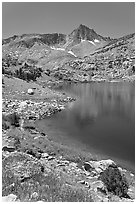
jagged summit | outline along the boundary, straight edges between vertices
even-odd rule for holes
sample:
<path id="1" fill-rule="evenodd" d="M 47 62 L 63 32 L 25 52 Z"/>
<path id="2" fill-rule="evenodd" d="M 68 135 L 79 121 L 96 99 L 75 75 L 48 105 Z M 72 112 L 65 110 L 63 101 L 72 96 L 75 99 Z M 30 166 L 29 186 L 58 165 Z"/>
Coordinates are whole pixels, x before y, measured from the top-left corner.
<path id="1" fill-rule="evenodd" d="M 82 24 L 81 23 L 77 29 L 80 30 L 94 30 L 85 25 Z"/>
<path id="2" fill-rule="evenodd" d="M 40 40 L 44 43 L 48 45 L 61 44 L 59 43 L 64 44 L 69 42 L 67 41 L 70 41 L 74 43 L 72 44 L 76 44 L 81 42 L 81 40 L 86 40 L 93 41 L 93 43 L 95 39 L 99 41 L 103 40 L 107 40 L 105 38 L 99 35 L 92 29 L 82 24 L 80 24 L 78 28 L 75 29 L 69 34 L 68 35 L 55 33 L 49 34 L 23 34 L 19 36 L 20 35 L 15 35 L 6 39 L 4 39 L 2 40 L 2 44 L 6 44 L 12 42 L 23 40 L 27 41 L 28 42 L 31 38 L 31 42 L 36 40 Z M 32 46 L 32 43 L 31 44 Z"/>
<path id="3" fill-rule="evenodd" d="M 99 40 L 103 39 L 103 37 L 97 34 L 94 30 L 89 28 L 86 26 L 82 24 L 80 24 L 78 28 L 72 31 L 73 32 L 69 35 L 71 38 L 75 38 L 76 41 L 76 39 L 79 40 L 85 40 L 94 41 L 95 39 Z"/>
<path id="4" fill-rule="evenodd" d="M 94 31 L 94 30 L 86 26 L 87 25 L 80 24 L 78 28 L 76 29 L 82 31 L 86 31 L 87 29 L 87 31 L 91 30 Z"/>

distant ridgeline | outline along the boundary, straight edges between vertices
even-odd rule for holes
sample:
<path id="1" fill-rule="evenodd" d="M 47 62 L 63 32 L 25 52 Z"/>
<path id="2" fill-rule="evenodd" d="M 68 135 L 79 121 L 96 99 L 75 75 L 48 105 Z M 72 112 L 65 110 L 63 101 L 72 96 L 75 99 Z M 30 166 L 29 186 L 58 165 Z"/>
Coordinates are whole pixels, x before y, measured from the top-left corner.
<path id="1" fill-rule="evenodd" d="M 131 34 L 117 39 L 112 39 L 109 37 L 104 37 L 98 34 L 92 29 L 91 29 L 86 26 L 81 24 L 78 28 L 74 30 L 68 35 L 55 33 L 51 34 L 24 34 L 19 36 L 17 35 L 2 40 L 2 66 L 3 74 L 10 74 L 25 80 L 35 80 L 45 74 L 54 78 L 57 80 L 76 81 L 86 82 L 90 81 L 103 80 L 109 80 L 107 81 L 123 79 L 124 80 L 134 81 L 135 69 L 135 34 Z"/>

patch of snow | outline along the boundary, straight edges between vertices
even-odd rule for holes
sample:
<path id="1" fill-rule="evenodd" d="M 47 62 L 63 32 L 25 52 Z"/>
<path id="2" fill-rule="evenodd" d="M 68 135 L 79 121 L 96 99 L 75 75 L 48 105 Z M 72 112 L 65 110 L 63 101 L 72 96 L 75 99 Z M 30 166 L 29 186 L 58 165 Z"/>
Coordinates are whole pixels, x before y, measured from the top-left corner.
<path id="1" fill-rule="evenodd" d="M 72 51 L 68 51 L 68 53 L 74 55 L 76 57 L 77 57 Z"/>
<path id="2" fill-rule="evenodd" d="M 92 41 L 87 41 L 89 42 L 95 46 L 97 45 Z"/>
<path id="3" fill-rule="evenodd" d="M 86 40 L 85 39 L 81 39 L 81 42 L 85 42 Z"/>
<path id="4" fill-rule="evenodd" d="M 63 48 L 59 48 L 51 47 L 51 49 L 56 50 L 60 50 L 65 51 L 65 49 Z"/>
<path id="5" fill-rule="evenodd" d="M 60 50 L 65 51 L 65 49 L 63 48 L 56 48 L 56 50 Z"/>
<path id="6" fill-rule="evenodd" d="M 98 42 L 96 43 L 101 42 L 99 40 L 95 39 L 94 42 Z"/>
<path id="7" fill-rule="evenodd" d="M 49 47 L 54 50 L 55 50 L 55 47 Z"/>
<path id="8" fill-rule="evenodd" d="M 94 43 L 95 41 L 94 42 L 92 41 L 87 40 L 83 39 L 81 39 L 81 42 L 85 42 L 86 41 L 94 45 L 95 46 L 97 45 Z"/>

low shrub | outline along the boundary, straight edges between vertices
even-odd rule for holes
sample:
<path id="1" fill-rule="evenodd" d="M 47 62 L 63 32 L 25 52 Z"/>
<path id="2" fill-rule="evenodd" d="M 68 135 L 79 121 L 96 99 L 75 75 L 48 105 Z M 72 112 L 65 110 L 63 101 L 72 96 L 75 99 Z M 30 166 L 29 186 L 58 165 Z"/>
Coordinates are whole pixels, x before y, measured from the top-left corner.
<path id="1" fill-rule="evenodd" d="M 108 191 L 111 192 L 112 192 L 116 195 L 120 197 L 127 197 L 127 193 L 128 189 L 129 186 L 127 181 L 124 175 L 121 175 L 121 174 L 118 168 L 116 167 L 118 166 L 114 166 L 110 165 L 106 170 L 102 172 L 99 178 L 100 179 L 103 181 L 106 186 Z"/>
<path id="2" fill-rule="evenodd" d="M 18 114 L 15 112 L 12 114 L 11 115 L 11 122 L 10 120 L 12 126 L 13 125 L 18 127 L 19 126 L 19 122 L 20 118 Z"/>
<path id="3" fill-rule="evenodd" d="M 2 77 L 2 84 L 4 84 L 4 79 Z"/>
<path id="4" fill-rule="evenodd" d="M 19 122 L 20 118 L 18 114 L 15 112 L 14 113 L 6 115 L 2 115 L 2 120 L 4 125 L 4 121 L 7 121 L 12 125 L 16 127 L 19 127 Z"/>
<path id="5" fill-rule="evenodd" d="M 5 130 L 9 129 L 9 125 L 7 121 L 2 120 L 2 129 Z"/>
<path id="6" fill-rule="evenodd" d="M 61 200 L 61 201 L 66 202 L 94 202 L 93 197 L 92 199 L 92 194 L 88 192 L 89 191 L 83 189 L 79 187 L 71 186 L 64 186 L 64 188 L 62 188 L 60 192 Z"/>

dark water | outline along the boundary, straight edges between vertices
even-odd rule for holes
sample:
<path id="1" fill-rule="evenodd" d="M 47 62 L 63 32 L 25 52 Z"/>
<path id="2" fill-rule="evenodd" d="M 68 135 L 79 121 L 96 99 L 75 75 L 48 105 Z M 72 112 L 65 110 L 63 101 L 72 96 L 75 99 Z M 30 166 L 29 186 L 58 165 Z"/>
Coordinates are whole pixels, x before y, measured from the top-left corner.
<path id="1" fill-rule="evenodd" d="M 56 133 L 56 137 L 70 143 L 73 141 L 73 145 L 77 148 L 80 144 L 86 146 L 89 152 L 95 150 L 100 154 L 109 156 L 109 158 L 114 159 L 123 165 L 123 164 L 131 170 L 134 171 L 135 159 L 135 88 L 134 84 L 128 83 L 92 83 L 90 84 L 76 84 L 64 86 L 59 88 L 60 91 L 65 91 L 77 97 L 77 101 L 73 103 L 69 104 L 67 109 L 55 115 L 48 119 L 44 119 L 40 124 L 48 126 L 50 130 L 49 132 L 51 135 Z"/>

